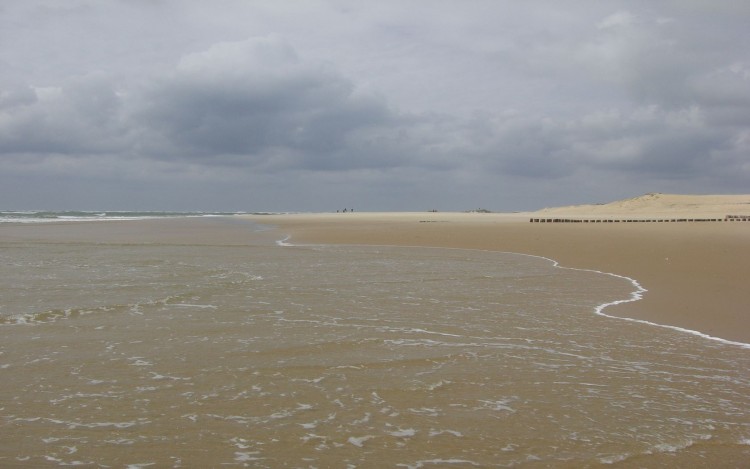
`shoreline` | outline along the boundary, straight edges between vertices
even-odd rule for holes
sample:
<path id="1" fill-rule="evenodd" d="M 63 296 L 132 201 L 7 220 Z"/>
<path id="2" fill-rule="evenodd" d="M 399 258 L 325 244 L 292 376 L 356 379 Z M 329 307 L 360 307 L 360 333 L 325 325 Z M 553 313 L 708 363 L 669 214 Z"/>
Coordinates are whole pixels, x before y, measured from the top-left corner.
<path id="1" fill-rule="evenodd" d="M 237 215 L 224 217 L 181 218 L 129 221 L 62 222 L 46 224 L 3 224 L 0 228 L 0 242 L 114 242 L 245 245 L 256 242 L 283 244 L 280 240 L 288 235 L 291 244 L 346 244 L 408 246 L 473 249 L 533 255 L 556 262 L 559 267 L 594 271 L 623 277 L 635 282 L 646 290 L 638 301 L 619 302 L 606 306 L 605 316 L 648 323 L 744 346 L 750 344 L 750 297 L 745 280 L 750 277 L 750 223 L 530 223 L 540 212 L 499 213 L 401 212 L 381 213 L 380 212 Z M 242 228 L 243 219 L 273 229 L 257 231 L 251 239 Z"/>
<path id="2" fill-rule="evenodd" d="M 614 302 L 600 307 L 596 314 L 669 328 L 734 345 L 750 348 L 750 329 L 746 326 L 750 313 L 750 294 L 746 290 L 746 279 L 750 277 L 750 223 L 604 223 L 600 224 L 530 223 L 531 213 L 498 214 L 470 213 L 361 213 L 297 214 L 242 216 L 258 223 L 273 226 L 294 243 L 315 244 L 355 244 L 460 248 L 519 253 L 548 258 L 562 268 L 589 270 L 626 278 L 643 289 L 640 299 Z"/>
<path id="3" fill-rule="evenodd" d="M 112 464 L 111 441 L 121 433 L 110 417 L 139 433 L 131 453 L 151 455 L 153 464 L 166 465 L 178 458 L 174 442 L 201 449 L 206 464 L 237 461 L 237 422 L 267 460 L 283 461 L 317 458 L 326 466 L 356 454 L 374 457 L 392 466 L 423 460 L 453 460 L 471 452 L 473 465 L 523 464 L 543 446 L 554 449 L 542 455 L 547 461 L 562 463 L 689 466 L 701 461 L 727 461 L 740 465 L 748 459 L 746 401 L 748 349 L 595 315 L 596 308 L 626 307 L 634 303 L 607 306 L 606 301 L 626 300 L 635 288 L 620 278 L 567 270 L 569 265 L 534 254 L 495 255 L 484 247 L 561 248 L 567 231 L 580 249 L 584 234 L 628 234 L 629 230 L 593 230 L 579 225 L 542 230 L 515 215 L 453 214 L 389 214 L 317 215 L 172 219 L 0 226 L 0 245 L 6 252 L 3 317 L 22 320 L 4 326 L 6 393 L 15 402 L 8 426 L 9 451 L 4 457 L 44 462 L 44 455 L 69 455 L 65 440 L 72 430 L 62 423 L 92 422 L 103 427 L 82 459 Z M 358 242 L 384 240 L 393 245 L 434 245 L 438 248 L 342 247 L 330 250 L 302 244 L 302 236 Z M 59 445 L 28 446 L 29 437 L 63 437 Z M 256 407 L 265 402 L 263 411 L 237 414 L 236 407 Z M 497 441 L 513 444 L 498 460 Z M 327 445 L 307 444 L 312 431 Z M 203 439 L 206 424 L 218 438 Z M 277 247 L 289 233 L 292 247 Z M 285 442 L 302 442 L 294 453 Z"/>

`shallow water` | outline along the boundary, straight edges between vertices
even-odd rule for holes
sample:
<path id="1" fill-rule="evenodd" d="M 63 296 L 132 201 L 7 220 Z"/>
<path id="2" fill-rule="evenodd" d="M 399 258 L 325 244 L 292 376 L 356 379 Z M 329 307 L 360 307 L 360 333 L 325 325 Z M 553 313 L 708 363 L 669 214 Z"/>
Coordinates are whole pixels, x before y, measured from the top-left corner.
<path id="1" fill-rule="evenodd" d="M 597 273 L 560 269 L 548 260 L 515 254 L 422 248 L 280 246 L 260 242 L 244 246 L 216 245 L 61 243 L 45 241 L 0 244 L 0 466 L 84 465 L 118 467 L 347 467 L 585 467 L 611 463 L 621 467 L 739 467 L 750 462 L 750 351 L 674 331 L 594 315 L 597 305 L 629 298 L 635 286 L 625 279 Z"/>

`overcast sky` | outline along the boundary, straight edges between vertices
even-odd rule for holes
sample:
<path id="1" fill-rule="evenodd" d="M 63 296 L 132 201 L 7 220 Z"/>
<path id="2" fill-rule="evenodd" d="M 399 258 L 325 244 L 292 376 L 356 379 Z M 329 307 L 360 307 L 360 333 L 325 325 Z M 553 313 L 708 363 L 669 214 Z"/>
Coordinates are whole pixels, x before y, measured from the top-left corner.
<path id="1" fill-rule="evenodd" d="M 525 210 L 566 204 L 607 202 L 648 192 L 691 193 L 750 193 L 750 2 L 733 0 L 478 0 L 290 1 L 266 0 L 0 0 L 0 209 L 330 211 L 347 207 L 359 210 Z"/>

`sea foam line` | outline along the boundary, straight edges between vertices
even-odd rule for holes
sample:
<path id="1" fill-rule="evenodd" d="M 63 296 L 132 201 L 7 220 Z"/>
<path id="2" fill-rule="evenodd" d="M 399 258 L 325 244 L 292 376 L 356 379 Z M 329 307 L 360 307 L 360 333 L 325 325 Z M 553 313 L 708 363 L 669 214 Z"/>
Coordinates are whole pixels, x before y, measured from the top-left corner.
<path id="1" fill-rule="evenodd" d="M 683 327 L 657 323 L 641 319 L 610 315 L 603 312 L 604 309 L 610 306 L 637 301 L 643 298 L 643 293 L 648 291 L 634 279 L 629 277 L 617 274 L 590 269 L 575 268 L 562 266 L 556 261 L 545 257 L 522 254 L 529 256 L 543 258 L 553 263 L 554 267 L 571 270 L 597 273 L 627 280 L 634 286 L 636 290 L 632 292 L 630 298 L 622 300 L 618 300 L 601 304 L 594 309 L 595 314 L 605 317 L 649 325 L 673 330 L 697 336 L 702 338 L 719 342 L 724 344 L 738 346 L 746 349 L 750 349 L 750 344 L 742 342 L 729 340 L 713 336 L 694 330 L 688 329 Z"/>
<path id="2" fill-rule="evenodd" d="M 635 289 L 627 299 L 608 302 L 597 306 L 594 310 L 595 314 L 608 318 L 633 322 L 672 330 L 700 337 L 709 340 L 750 350 L 750 343 L 729 340 L 709 335 L 702 332 L 677 326 L 656 323 L 647 320 L 609 315 L 602 311 L 609 306 L 637 301 L 643 299 L 643 293 L 648 291 L 635 279 L 618 274 L 591 269 L 576 268 L 563 266 L 557 261 L 543 256 L 505 251 L 493 251 L 480 249 L 445 247 L 413 246 L 353 244 L 348 246 L 404 248 L 441 249 L 505 253 L 543 259 L 552 263 L 556 268 L 595 273 L 611 276 L 629 281 Z M 291 235 L 288 235 L 281 240 L 276 241 L 276 245 L 288 247 L 303 246 L 298 244 L 290 243 Z"/>
<path id="3" fill-rule="evenodd" d="M 292 237 L 289 235 L 286 236 L 286 237 L 280 240 L 277 240 L 276 243 L 279 246 L 283 246 L 288 247 L 295 246 L 295 244 L 290 243 L 286 242 Z"/>

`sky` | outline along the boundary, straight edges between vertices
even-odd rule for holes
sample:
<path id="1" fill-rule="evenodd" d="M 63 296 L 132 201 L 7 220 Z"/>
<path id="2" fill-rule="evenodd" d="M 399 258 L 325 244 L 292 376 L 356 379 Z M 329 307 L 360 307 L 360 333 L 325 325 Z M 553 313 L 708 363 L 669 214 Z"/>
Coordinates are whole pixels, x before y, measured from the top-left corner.
<path id="1" fill-rule="evenodd" d="M 333 211 L 346 208 L 364 211 L 472 210 L 513 211 L 582 203 L 604 203 L 651 192 L 705 194 L 750 193 L 750 2 L 721 0 L 384 0 L 375 2 L 348 0 L 0 0 L 0 210 Z"/>

